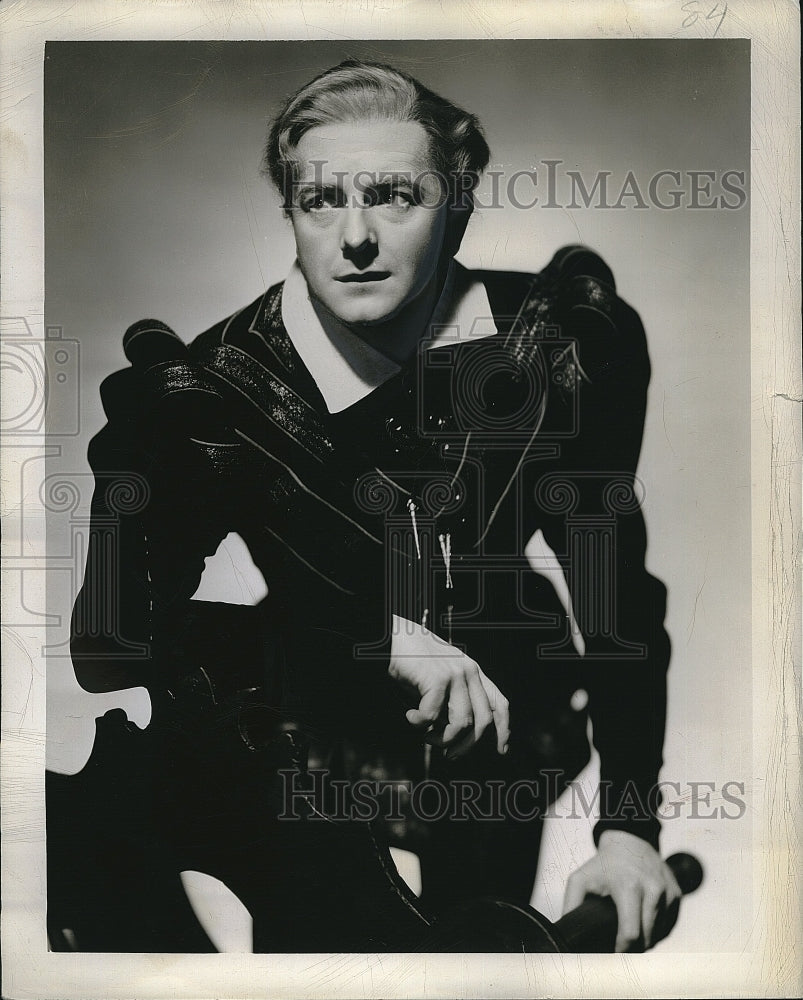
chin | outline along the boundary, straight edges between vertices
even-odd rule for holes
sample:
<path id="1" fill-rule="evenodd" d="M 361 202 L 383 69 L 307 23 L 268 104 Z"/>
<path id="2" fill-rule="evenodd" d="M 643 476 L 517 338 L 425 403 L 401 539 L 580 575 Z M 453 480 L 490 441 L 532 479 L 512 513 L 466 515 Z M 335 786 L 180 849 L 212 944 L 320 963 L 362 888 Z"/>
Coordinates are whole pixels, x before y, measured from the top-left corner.
<path id="1" fill-rule="evenodd" d="M 330 309 L 343 323 L 369 326 L 379 324 L 392 318 L 398 311 L 398 307 L 384 303 L 361 303 L 350 302 L 333 305 Z"/>
<path id="2" fill-rule="evenodd" d="M 354 325 L 364 326 L 368 327 L 380 325 L 387 321 L 391 320 L 395 316 L 395 312 L 380 313 L 374 313 L 356 316 L 346 321 Z"/>

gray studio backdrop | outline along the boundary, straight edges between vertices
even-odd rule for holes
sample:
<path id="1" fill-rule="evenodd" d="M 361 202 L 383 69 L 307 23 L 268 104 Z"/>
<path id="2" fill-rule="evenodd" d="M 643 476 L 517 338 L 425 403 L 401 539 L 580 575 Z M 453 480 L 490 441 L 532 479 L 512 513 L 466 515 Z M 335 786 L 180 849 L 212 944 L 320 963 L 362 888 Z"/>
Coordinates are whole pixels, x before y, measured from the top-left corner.
<path id="1" fill-rule="evenodd" d="M 163 319 L 187 340 L 284 277 L 293 259 L 292 237 L 273 190 L 258 173 L 266 123 L 285 96 L 323 69 L 351 56 L 391 62 L 481 117 L 501 181 L 485 180 L 459 259 L 468 266 L 537 270 L 565 243 L 585 243 L 601 253 L 615 272 L 620 294 L 638 310 L 646 327 L 653 368 L 640 476 L 645 485 L 650 569 L 668 584 L 672 656 L 665 779 L 678 782 L 679 817 L 665 823 L 664 850 L 691 849 L 702 858 L 709 876 L 665 948 L 738 950 L 750 929 L 750 899 L 735 874 L 749 863 L 751 811 L 734 820 L 721 815 L 723 784 L 744 781 L 748 806 L 751 768 L 750 599 L 749 54 L 747 41 L 451 41 L 47 43 L 45 59 L 45 145 L 46 323 L 65 344 L 67 379 L 50 411 L 49 483 L 73 482 L 70 502 L 56 492 L 49 500 L 48 551 L 61 572 L 49 574 L 48 765 L 72 773 L 89 757 L 94 718 L 118 703 L 142 726 L 149 716 L 143 691 L 91 696 L 76 687 L 65 645 L 70 604 L 81 581 L 82 538 L 91 490 L 85 447 L 104 422 L 97 389 L 102 378 L 124 364 L 121 340 L 127 325 L 145 316 Z M 589 829 L 556 822 L 536 901 L 555 914 L 567 869 L 591 849 Z M 577 171 L 589 189 L 601 170 L 608 173 L 608 208 L 571 199 L 569 171 Z M 691 816 L 694 781 L 714 784 L 707 803 Z M 680 184 L 665 177 L 651 198 L 649 184 L 659 171 L 680 171 Z M 537 187 L 523 174 L 511 192 L 508 181 L 516 172 L 536 169 Z M 639 192 L 620 199 L 630 171 Z M 549 170 L 555 183 L 553 206 L 545 205 Z M 494 182 L 501 186 L 501 207 L 491 207 Z M 711 171 L 710 187 L 689 173 Z M 668 205 L 672 188 L 682 191 L 677 208 Z M 737 194 L 721 187 L 728 172 Z"/>

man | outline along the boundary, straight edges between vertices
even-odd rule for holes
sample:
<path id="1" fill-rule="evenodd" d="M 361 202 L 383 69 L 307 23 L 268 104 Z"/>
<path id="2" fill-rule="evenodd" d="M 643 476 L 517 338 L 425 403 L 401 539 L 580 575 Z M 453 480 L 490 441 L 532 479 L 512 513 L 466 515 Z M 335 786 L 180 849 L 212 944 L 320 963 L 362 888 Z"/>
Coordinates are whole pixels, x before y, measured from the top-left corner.
<path id="1" fill-rule="evenodd" d="M 148 483 L 146 506 L 120 515 L 119 580 L 91 554 L 74 618 L 73 659 L 80 682 L 91 690 L 147 683 L 156 719 L 189 719 L 195 738 L 206 740 L 223 703 L 232 709 L 242 744 L 255 751 L 267 742 L 250 709 L 267 707 L 326 747 L 344 738 L 366 754 L 393 754 L 417 732 L 433 747 L 429 773 L 448 787 L 477 778 L 480 807 L 496 789 L 558 769 L 560 786 L 572 777 L 584 716 L 554 724 L 583 675 L 605 784 L 596 857 L 570 880 L 565 905 L 572 908 L 589 891 L 612 895 L 619 913 L 618 951 L 648 946 L 657 912 L 680 892 L 657 852 L 656 803 L 650 793 L 660 765 L 668 644 L 662 627 L 664 590 L 644 569 L 644 527 L 633 490 L 649 368 L 639 319 L 615 296 L 611 274 L 597 257 L 577 250 L 559 254 L 542 276 L 467 271 L 455 263 L 488 149 L 476 119 L 389 66 L 347 62 L 321 75 L 290 98 L 270 130 L 265 167 L 283 195 L 298 258 L 287 280 L 195 340 L 188 352 L 151 322 L 129 330 L 126 349 L 134 367 L 104 385 L 109 424 L 89 451 L 97 479 L 95 525 L 110 511 L 105 477 L 124 468 Z M 508 802 L 498 823 L 438 821 L 427 827 L 428 853 L 423 859 L 425 905 L 435 908 L 480 894 L 529 899 L 537 856 L 538 823 L 524 823 Z M 240 533 L 268 583 L 269 597 L 254 624 L 226 641 L 191 608 L 205 558 L 231 530 Z M 252 853 L 232 861 L 244 828 L 230 822 L 206 838 L 196 864 L 221 875 L 268 928 L 258 934 L 263 947 L 305 948 L 302 906 L 278 916 L 262 913 L 289 883 Z M 536 529 L 562 557 L 572 602 L 567 613 L 526 567 L 523 546 Z M 246 801 L 237 817 L 247 828 L 254 789 L 229 745 L 210 804 L 241 784 Z M 299 880 L 303 866 L 284 827 L 273 823 L 268 850 Z M 148 668 L 119 673 L 119 639 L 151 644 Z M 120 628 L 93 629 L 87 626 L 109 587 L 119 594 Z M 367 928 L 399 912 L 365 896 L 350 914 Z M 330 853 L 331 864 L 372 880 L 354 859 L 359 835 Z M 320 927 L 317 946 L 352 949 L 354 939 Z M 198 697 L 199 670 L 218 713 L 204 716 Z M 194 781 L 179 767 L 188 813 L 197 811 Z M 564 731 L 563 759 L 543 746 Z M 574 615 L 583 643 L 565 630 Z M 578 667 L 575 645 L 585 644 L 585 662 Z M 256 707 L 241 694 L 259 691 Z M 334 882 L 332 908 L 344 889 Z"/>

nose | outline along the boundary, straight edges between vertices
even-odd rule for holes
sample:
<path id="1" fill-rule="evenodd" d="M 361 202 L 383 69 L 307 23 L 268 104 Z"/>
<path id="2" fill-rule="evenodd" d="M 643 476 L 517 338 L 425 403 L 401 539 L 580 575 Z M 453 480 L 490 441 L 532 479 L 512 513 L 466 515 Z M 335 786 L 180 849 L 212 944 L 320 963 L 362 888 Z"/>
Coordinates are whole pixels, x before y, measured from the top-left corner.
<path id="1" fill-rule="evenodd" d="M 364 250 L 377 243 L 376 236 L 370 223 L 370 212 L 364 205 L 353 204 L 343 208 L 343 219 L 341 237 L 341 249 L 352 253 Z"/>

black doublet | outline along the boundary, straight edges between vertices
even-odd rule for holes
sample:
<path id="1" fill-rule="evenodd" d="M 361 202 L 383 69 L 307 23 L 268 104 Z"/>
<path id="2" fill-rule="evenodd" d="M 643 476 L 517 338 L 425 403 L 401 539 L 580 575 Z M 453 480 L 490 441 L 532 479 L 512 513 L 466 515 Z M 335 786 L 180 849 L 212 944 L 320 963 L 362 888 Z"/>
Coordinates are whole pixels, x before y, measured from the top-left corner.
<path id="1" fill-rule="evenodd" d="M 650 364 L 638 315 L 617 297 L 611 272 L 597 256 L 579 246 L 560 251 L 541 275 L 482 272 L 499 334 L 422 351 L 396 375 L 341 413 L 331 415 L 281 322 L 281 284 L 186 346 L 159 324 L 146 322 L 129 331 L 126 350 L 133 366 L 107 379 L 101 391 L 109 422 L 89 446 L 96 487 L 87 575 L 73 615 L 73 660 L 79 681 L 92 691 L 145 683 L 158 706 L 203 660 L 217 688 L 257 689 L 282 712 L 324 737 L 365 732 L 378 746 L 388 735 L 387 712 L 404 719 L 386 676 L 391 612 L 427 626 L 466 650 L 508 695 L 524 768 L 551 765 L 550 720 L 569 714 L 568 699 L 577 687 L 586 687 L 607 791 L 596 831 L 622 827 L 657 844 L 656 797 L 649 794 L 661 765 L 669 643 L 663 627 L 665 588 L 644 570 L 646 536 L 634 479 L 641 442 Z M 267 582 L 270 594 L 259 610 L 228 609 L 229 631 L 209 636 L 194 594 L 207 557 L 231 530 L 240 533 Z M 562 561 L 587 653 L 581 662 L 570 640 L 567 618 L 550 584 L 528 570 L 522 546 L 538 527 Z M 100 558 L 101 526 L 117 524 L 115 560 Z M 650 815 L 619 808 L 629 789 L 650 806 Z M 127 483 L 143 493 L 142 501 L 119 504 L 119 485 Z M 581 767 L 588 753 L 576 747 L 570 753 Z M 583 725 L 571 730 L 585 747 Z"/>

